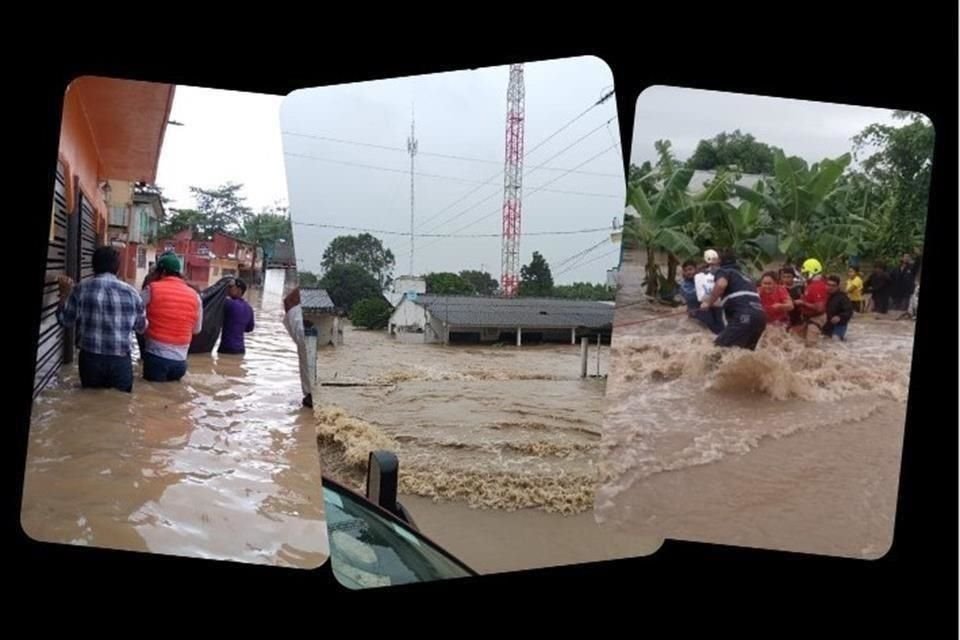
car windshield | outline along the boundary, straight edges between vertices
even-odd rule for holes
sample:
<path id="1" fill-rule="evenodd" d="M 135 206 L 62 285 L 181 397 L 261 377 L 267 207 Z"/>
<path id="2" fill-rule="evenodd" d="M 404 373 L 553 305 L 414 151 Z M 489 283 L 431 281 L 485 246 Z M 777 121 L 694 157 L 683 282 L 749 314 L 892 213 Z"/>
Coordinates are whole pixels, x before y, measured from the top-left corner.
<path id="1" fill-rule="evenodd" d="M 449 558 L 420 536 L 370 509 L 347 494 L 325 487 L 324 496 L 330 543 L 332 569 L 341 583 L 350 588 L 367 588 L 471 576 L 470 572 Z"/>

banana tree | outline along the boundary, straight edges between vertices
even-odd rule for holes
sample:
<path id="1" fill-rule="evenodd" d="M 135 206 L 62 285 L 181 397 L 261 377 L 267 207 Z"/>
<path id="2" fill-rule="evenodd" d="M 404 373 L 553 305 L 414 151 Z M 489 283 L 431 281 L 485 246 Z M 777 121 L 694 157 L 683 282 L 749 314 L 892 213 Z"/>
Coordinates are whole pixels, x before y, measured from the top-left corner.
<path id="1" fill-rule="evenodd" d="M 663 278 L 656 261 L 657 252 L 667 253 L 675 267 L 676 260 L 695 255 L 699 250 L 695 242 L 682 230 L 683 226 L 691 222 L 698 207 L 686 192 L 693 174 L 693 170 L 682 168 L 672 172 L 655 195 L 649 198 L 639 184 L 629 185 L 627 191 L 628 212 L 625 216 L 624 241 L 644 248 L 648 257 L 645 268 L 646 280 L 646 292 L 648 296 L 656 296 L 667 285 L 673 285 L 669 267 L 667 278 Z"/>
<path id="2" fill-rule="evenodd" d="M 830 206 L 838 195 L 837 182 L 850 162 L 850 153 L 834 159 L 826 159 L 809 167 L 802 159 L 794 157 L 788 158 L 779 150 L 774 150 L 774 177 L 757 189 L 734 184 L 734 193 L 743 200 L 756 206 L 768 215 L 777 235 L 777 250 L 782 255 L 795 255 L 809 253 L 815 249 L 815 245 L 834 241 L 840 238 L 823 238 L 822 222 L 830 217 Z"/>

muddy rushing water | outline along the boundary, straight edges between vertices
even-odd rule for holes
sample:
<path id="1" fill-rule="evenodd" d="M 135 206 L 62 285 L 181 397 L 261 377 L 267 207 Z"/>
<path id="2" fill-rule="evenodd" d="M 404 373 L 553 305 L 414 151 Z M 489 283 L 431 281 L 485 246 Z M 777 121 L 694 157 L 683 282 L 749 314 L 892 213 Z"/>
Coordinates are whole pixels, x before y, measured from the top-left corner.
<path id="1" fill-rule="evenodd" d="M 576 513 L 592 508 L 605 379 L 580 379 L 580 347 L 571 345 L 489 346 L 402 344 L 382 332 L 346 329 L 345 348 L 320 351 L 317 374 L 322 383 L 358 383 L 364 386 L 320 386 L 315 395 L 319 435 L 332 446 L 322 447 L 324 471 L 360 487 L 369 450 L 393 449 L 401 460 L 401 490 L 405 493 L 465 502 L 471 505 L 506 510 L 533 507 L 551 512 Z M 605 374 L 608 345 L 601 348 L 600 371 Z M 590 371 L 596 374 L 596 350 L 591 351 Z"/>
<path id="2" fill-rule="evenodd" d="M 602 481 L 596 500 L 597 521 L 624 531 L 682 539 L 867 558 L 882 556 L 891 544 L 914 328 L 913 322 L 859 315 L 853 320 L 845 343 L 818 340 L 811 347 L 775 328 L 768 328 L 756 352 L 714 348 L 711 335 L 683 317 L 647 321 L 663 313 L 639 302 L 639 265 L 630 261 L 618 303 L 615 334 L 603 434 Z"/>
<path id="3" fill-rule="evenodd" d="M 302 409 L 295 348 L 281 325 L 280 294 L 262 302 L 253 290 L 247 295 L 256 311 L 256 331 L 248 335 L 246 356 L 190 355 L 189 372 L 181 383 L 155 384 L 140 379 L 137 366 L 133 393 L 80 390 L 75 365 L 64 367 L 62 383 L 40 395 L 33 409 L 22 513 L 23 528 L 33 538 L 44 541 L 309 568 L 323 564 L 328 553 L 315 429 L 310 414 Z"/>

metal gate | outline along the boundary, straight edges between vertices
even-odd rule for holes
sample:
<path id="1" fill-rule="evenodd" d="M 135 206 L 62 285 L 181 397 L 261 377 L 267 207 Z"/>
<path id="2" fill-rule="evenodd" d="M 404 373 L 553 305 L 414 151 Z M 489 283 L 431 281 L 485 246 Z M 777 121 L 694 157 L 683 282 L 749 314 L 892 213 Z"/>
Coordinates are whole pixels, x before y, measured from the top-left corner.
<path id="1" fill-rule="evenodd" d="M 92 261 L 94 251 L 97 245 L 97 239 L 95 215 L 95 211 L 92 205 L 78 188 L 79 234 L 79 276 L 78 281 L 85 280 L 94 276 Z"/>
<path id="2" fill-rule="evenodd" d="M 57 167 L 52 214 L 52 236 L 49 240 L 46 267 L 33 391 L 34 399 L 47 386 L 57 373 L 62 362 L 71 360 L 72 353 L 72 344 L 69 351 L 65 349 L 66 333 L 56 320 L 56 312 L 59 300 L 58 277 L 67 272 L 68 221 L 64 167 L 59 162 Z"/>

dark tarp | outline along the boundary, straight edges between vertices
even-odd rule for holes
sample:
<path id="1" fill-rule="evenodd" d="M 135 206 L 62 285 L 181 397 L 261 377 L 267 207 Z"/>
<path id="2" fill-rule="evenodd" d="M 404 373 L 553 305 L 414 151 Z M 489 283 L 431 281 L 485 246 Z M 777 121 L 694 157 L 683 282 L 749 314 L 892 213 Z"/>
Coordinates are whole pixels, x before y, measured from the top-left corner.
<path id="1" fill-rule="evenodd" d="M 189 353 L 211 353 L 220 336 L 223 322 L 225 302 L 227 295 L 227 284 L 234 279 L 226 276 L 213 285 L 200 292 L 203 306 L 202 330 L 194 336 L 189 349 Z M 143 336 L 137 333 L 137 339 L 141 354 L 144 354 L 145 341 Z"/>

